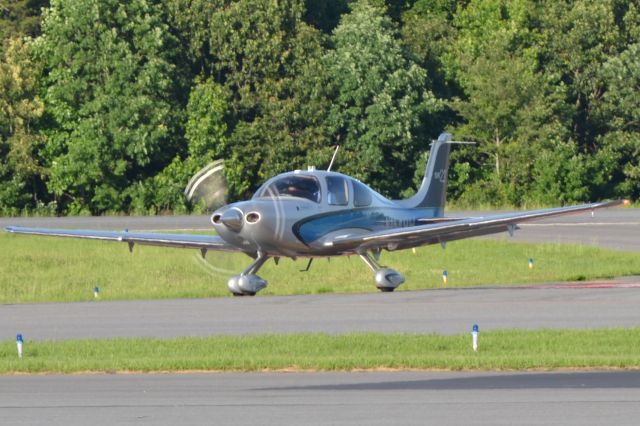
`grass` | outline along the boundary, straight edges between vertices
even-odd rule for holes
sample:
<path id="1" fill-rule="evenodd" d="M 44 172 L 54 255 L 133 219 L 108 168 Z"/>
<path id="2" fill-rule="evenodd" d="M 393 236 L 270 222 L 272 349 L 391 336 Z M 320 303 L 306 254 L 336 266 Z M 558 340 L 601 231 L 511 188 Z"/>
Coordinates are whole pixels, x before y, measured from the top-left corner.
<path id="1" fill-rule="evenodd" d="M 118 243 L 28 236 L 0 233 L 0 303 L 14 303 L 93 300 L 93 287 L 100 287 L 100 298 L 104 300 L 214 297 L 229 295 L 226 285 L 228 277 L 241 271 L 252 261 L 246 255 L 210 252 L 206 261 L 201 259 L 198 251 L 139 246 L 130 254 L 126 245 Z M 473 239 L 449 243 L 444 251 L 439 245 L 418 248 L 415 255 L 411 250 L 382 254 L 381 262 L 405 274 L 406 282 L 399 290 L 411 290 L 442 287 L 442 270 L 448 270 L 448 287 L 578 280 L 640 274 L 640 255 L 581 245 L 512 243 L 500 240 L 481 240 Z M 371 272 L 358 257 L 346 258 L 316 259 L 308 272 L 299 272 L 306 267 L 306 258 L 295 261 L 283 259 L 278 266 L 269 261 L 260 271 L 260 275 L 271 283 L 260 295 L 317 294 L 325 293 L 376 292 Z M 529 258 L 534 258 L 535 267 L 531 270 L 526 266 Z"/>
<path id="2" fill-rule="evenodd" d="M 450 336 L 432 335 L 379 334 L 373 333 L 338 335 L 314 334 L 268 335 L 171 339 L 167 340 L 149 339 L 83 340 L 55 342 L 25 342 L 23 359 L 18 359 L 15 342 L 9 341 L 0 342 L 0 374 L 29 372 L 35 373 L 200 371 L 249 371 L 282 370 L 347 371 L 375 369 L 502 370 L 584 368 L 640 368 L 640 328 L 626 329 L 509 331 L 484 332 L 480 334 L 478 352 L 472 352 L 470 334 Z"/>

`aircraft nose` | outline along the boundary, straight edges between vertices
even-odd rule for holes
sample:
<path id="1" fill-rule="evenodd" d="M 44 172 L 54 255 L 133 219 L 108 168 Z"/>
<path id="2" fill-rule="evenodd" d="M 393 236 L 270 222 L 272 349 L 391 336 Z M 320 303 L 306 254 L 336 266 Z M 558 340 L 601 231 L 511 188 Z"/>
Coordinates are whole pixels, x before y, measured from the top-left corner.
<path id="1" fill-rule="evenodd" d="M 223 224 L 228 228 L 234 231 L 239 232 L 243 225 L 243 216 L 242 212 L 235 208 L 232 208 L 227 210 L 220 216 L 219 221 Z"/>

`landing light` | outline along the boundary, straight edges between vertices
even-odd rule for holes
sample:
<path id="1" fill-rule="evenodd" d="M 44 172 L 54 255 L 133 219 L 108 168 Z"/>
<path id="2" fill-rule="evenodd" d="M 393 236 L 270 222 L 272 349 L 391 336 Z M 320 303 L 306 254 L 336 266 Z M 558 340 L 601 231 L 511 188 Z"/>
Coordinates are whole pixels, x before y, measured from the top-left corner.
<path id="1" fill-rule="evenodd" d="M 261 219 L 260 214 L 256 212 L 249 212 L 251 213 L 247 213 L 245 217 L 246 222 L 251 224 L 256 223 Z"/>

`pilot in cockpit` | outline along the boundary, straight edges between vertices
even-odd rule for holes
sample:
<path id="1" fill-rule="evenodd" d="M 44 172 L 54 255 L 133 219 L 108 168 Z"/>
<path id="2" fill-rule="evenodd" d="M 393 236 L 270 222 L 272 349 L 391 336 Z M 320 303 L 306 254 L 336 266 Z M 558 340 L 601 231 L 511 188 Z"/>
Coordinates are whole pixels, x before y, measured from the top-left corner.
<path id="1" fill-rule="evenodd" d="M 311 198 L 308 193 L 299 187 L 296 186 L 292 184 L 290 184 L 287 189 L 286 191 L 286 195 L 289 195 L 293 197 L 306 198 Z"/>

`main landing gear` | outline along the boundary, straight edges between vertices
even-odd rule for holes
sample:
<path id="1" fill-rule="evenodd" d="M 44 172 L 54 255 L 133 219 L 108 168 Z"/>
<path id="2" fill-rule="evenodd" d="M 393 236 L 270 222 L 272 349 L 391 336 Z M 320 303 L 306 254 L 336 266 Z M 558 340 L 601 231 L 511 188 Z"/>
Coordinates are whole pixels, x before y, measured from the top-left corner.
<path id="1" fill-rule="evenodd" d="M 258 252 L 256 259 L 239 275 L 232 276 L 228 281 L 228 287 L 234 296 L 254 296 L 259 291 L 263 289 L 267 286 L 267 281 L 255 274 L 270 257 L 261 252 Z"/>
<path id="2" fill-rule="evenodd" d="M 228 287 L 234 296 L 253 296 L 259 291 L 263 289 L 267 286 L 267 281 L 256 274 L 258 271 L 270 257 L 262 252 L 258 252 L 255 260 L 239 275 L 232 276 L 228 281 Z M 374 273 L 376 287 L 383 292 L 393 292 L 397 287 L 405 282 L 405 278 L 396 270 L 382 266 L 378 262 L 375 255 L 365 252 L 360 252 L 359 255 L 367 265 L 371 268 Z"/>
<path id="3" fill-rule="evenodd" d="M 378 289 L 383 292 L 392 292 L 406 280 L 399 272 L 393 269 L 382 266 L 367 252 L 360 252 L 359 255 L 366 264 L 371 268 L 375 275 L 375 284 Z"/>

